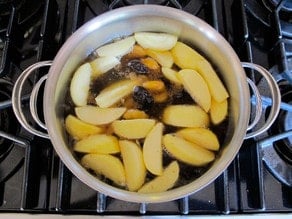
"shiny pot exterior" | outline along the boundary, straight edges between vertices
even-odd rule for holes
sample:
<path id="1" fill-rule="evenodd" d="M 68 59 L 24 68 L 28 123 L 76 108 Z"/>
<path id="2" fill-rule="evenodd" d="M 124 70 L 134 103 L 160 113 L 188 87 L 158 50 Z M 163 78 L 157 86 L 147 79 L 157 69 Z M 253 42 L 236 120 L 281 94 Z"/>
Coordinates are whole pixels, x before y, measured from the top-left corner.
<path id="1" fill-rule="evenodd" d="M 49 72 L 46 84 L 44 98 L 44 114 L 49 136 L 57 153 L 68 168 L 82 181 L 92 188 L 106 195 L 119 199 L 132 202 L 162 202 L 177 199 L 193 193 L 201 189 L 206 186 L 218 177 L 228 166 L 237 154 L 245 136 L 250 116 L 250 101 L 249 90 L 244 71 L 238 57 L 225 39 L 210 26 L 203 21 L 185 12 L 175 9 L 163 6 L 145 5 L 136 5 L 113 10 L 103 14 L 90 21 L 77 30 L 66 42 L 59 51 L 53 62 Z M 179 36 L 179 39 L 191 45 L 203 54 L 218 70 L 220 78 L 222 79 L 230 94 L 229 103 L 229 121 L 230 125 L 226 131 L 226 140 L 216 160 L 210 169 L 204 174 L 190 184 L 161 193 L 151 194 L 142 194 L 126 191 L 109 185 L 101 181 L 91 174 L 79 164 L 75 158 L 71 148 L 68 147 L 68 139 L 64 127 L 64 103 L 68 88 L 73 72 L 82 61 L 96 48 L 116 38 L 130 35 L 139 31 L 167 32 Z"/>

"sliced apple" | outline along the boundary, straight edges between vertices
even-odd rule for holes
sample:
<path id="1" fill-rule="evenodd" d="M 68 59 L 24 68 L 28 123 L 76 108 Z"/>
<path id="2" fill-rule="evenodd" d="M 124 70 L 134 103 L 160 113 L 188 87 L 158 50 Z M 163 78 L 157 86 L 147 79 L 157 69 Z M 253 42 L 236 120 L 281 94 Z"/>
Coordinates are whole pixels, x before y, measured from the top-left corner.
<path id="1" fill-rule="evenodd" d="M 111 180 L 118 185 L 123 186 L 127 185 L 126 184 L 126 180 L 124 167 L 120 159 L 112 155 L 104 154 L 87 154 L 82 157 L 81 162 L 81 163 L 85 168 L 93 170 L 96 174 L 100 174 Z"/>
<path id="2" fill-rule="evenodd" d="M 134 37 L 132 36 L 126 38 L 118 40 L 112 43 L 110 43 L 100 47 L 95 51 L 98 55 L 99 56 L 106 56 L 117 57 L 121 57 L 126 54 L 130 52 L 132 50 L 135 43 L 136 42 Z"/>
<path id="3" fill-rule="evenodd" d="M 209 117 L 207 113 L 200 107 L 196 105 L 187 105 L 181 104 L 183 105 L 171 105 L 165 108 L 163 112 L 162 119 L 162 121 L 166 124 L 179 127 L 208 127 L 209 125 Z"/>
<path id="4" fill-rule="evenodd" d="M 179 160 L 185 163 L 196 166 L 203 166 L 211 162 L 215 159 L 215 154 L 212 152 L 206 149 L 188 141 L 182 138 L 176 136 L 172 134 L 167 134 L 163 136 L 163 144 L 168 153 L 169 153 L 174 157 Z"/>
<path id="5" fill-rule="evenodd" d="M 151 49 L 147 49 L 146 51 L 147 55 L 151 57 L 157 61 L 162 67 L 166 67 L 171 68 L 174 62 L 173 59 L 172 55 L 170 51 L 156 51 Z"/>
<path id="6" fill-rule="evenodd" d="M 157 193 L 166 191 L 172 188 L 173 188 L 179 177 L 179 166 L 177 161 L 173 161 L 165 168 L 162 174 L 163 175 L 158 176 L 152 180 L 144 184 L 138 191 L 140 193 Z"/>
<path id="7" fill-rule="evenodd" d="M 217 101 L 220 102 L 227 98 L 229 95 L 221 80 L 220 79 L 209 62 L 201 55 L 199 53 L 189 46 L 181 42 L 177 42 L 176 44 L 171 51 L 174 59 L 174 63 L 183 69 L 193 69 L 197 71 L 205 80 L 207 84 L 212 97 Z"/>
<path id="8" fill-rule="evenodd" d="M 136 191 L 144 184 L 146 175 L 146 170 L 145 165 L 143 159 L 142 151 L 140 147 L 140 146 L 133 142 L 128 140 L 120 140 L 119 143 L 121 149 L 121 153 L 124 165 L 126 177 L 126 183 L 129 190 L 130 191 Z"/>
<path id="9" fill-rule="evenodd" d="M 212 99 L 211 103 L 210 114 L 211 122 L 216 125 L 220 123 L 226 118 L 228 111 L 228 99 L 223 100 L 222 102 L 218 102 L 213 99 Z"/>
<path id="10" fill-rule="evenodd" d="M 196 144 L 209 150 L 211 150 L 215 151 L 219 150 L 219 142 L 217 137 L 211 130 L 204 128 L 186 128 L 178 131 L 177 134 L 180 137 L 184 138 L 184 139 Z"/>
<path id="11" fill-rule="evenodd" d="M 174 61 L 174 63 L 182 69 L 192 69 L 197 70 L 197 63 L 201 62 L 202 61 L 206 59 L 195 50 L 189 46 L 182 42 L 178 41 L 172 49 L 171 51 Z"/>
<path id="12" fill-rule="evenodd" d="M 133 80 L 124 80 L 113 83 L 101 91 L 95 99 L 96 102 L 98 106 L 103 108 L 110 107 L 115 104 L 119 102 L 122 98 L 124 98 L 130 94 L 131 94 L 134 87 L 136 86 L 137 82 Z"/>
<path id="13" fill-rule="evenodd" d="M 78 140 L 82 139 L 90 135 L 97 134 L 104 132 L 104 129 L 101 127 L 95 126 L 82 121 L 79 119 L 72 115 L 68 115 L 65 120 L 65 124 L 66 130 L 69 134 L 72 137 L 77 140 Z"/>
<path id="14" fill-rule="evenodd" d="M 178 72 L 170 68 L 164 67 L 161 68 L 161 69 L 164 76 L 165 77 L 170 81 L 174 83 L 179 85 L 183 83 L 179 80 L 178 76 Z"/>
<path id="15" fill-rule="evenodd" d="M 161 123 L 157 123 L 151 130 L 146 137 L 143 146 L 143 156 L 146 167 L 151 173 L 157 175 L 161 175 L 163 171 L 162 149 L 162 142 L 163 124 Z"/>
<path id="16" fill-rule="evenodd" d="M 93 153 L 108 154 L 112 154 L 120 152 L 119 143 L 118 145 L 118 140 L 115 136 L 103 134 L 95 134 L 97 135 L 92 135 L 79 141 L 73 146 L 73 150 L 78 152 L 87 153 Z"/>
<path id="17" fill-rule="evenodd" d="M 146 136 L 153 127 L 155 124 L 155 120 L 153 119 L 133 119 L 129 120 L 117 120 L 112 123 L 112 126 L 114 133 L 121 137 L 129 139 L 136 139 L 145 138 Z"/>
<path id="18" fill-rule="evenodd" d="M 209 111 L 211 104 L 211 97 L 207 83 L 205 81 L 201 75 L 194 70 L 190 69 L 183 69 L 178 72 L 179 79 L 180 79 L 184 87 L 184 88 L 190 95 L 196 103 L 200 106 L 207 112 Z"/>
<path id="19" fill-rule="evenodd" d="M 173 48 L 177 41 L 178 37 L 174 35 L 166 33 L 143 32 L 136 32 L 134 35 L 135 38 L 138 44 L 142 46 L 143 48 L 147 49 L 151 49 L 159 51 L 164 51 L 169 50 L 172 48 Z"/>
<path id="20" fill-rule="evenodd" d="M 87 106 L 77 107 L 75 108 L 75 112 L 78 118 L 81 120 L 90 124 L 97 125 L 101 125 L 108 124 L 118 119 L 125 113 L 126 109 L 125 107 L 107 108 L 102 108 L 95 106 L 89 105 L 85 105 Z"/>
<path id="21" fill-rule="evenodd" d="M 92 70 L 92 77 L 95 78 L 100 75 L 107 72 L 108 71 L 113 68 L 120 63 L 119 59 L 113 56 L 102 56 L 104 57 L 99 57 L 90 62 L 90 63 Z"/>
<path id="22" fill-rule="evenodd" d="M 86 64 L 83 64 L 77 69 L 72 78 L 70 85 L 70 93 L 73 103 L 77 106 L 82 106 L 87 104 L 87 100 L 89 92 L 91 77 L 92 71 L 91 67 L 89 63 L 84 63 Z"/>
<path id="23" fill-rule="evenodd" d="M 215 71 L 214 70 L 210 63 L 208 61 L 204 61 L 199 63 L 198 62 L 198 66 L 197 70 L 202 76 L 205 80 L 208 85 L 212 98 L 214 98 L 216 101 L 221 102 L 228 98 L 230 96 L 229 95 L 225 87 Z"/>

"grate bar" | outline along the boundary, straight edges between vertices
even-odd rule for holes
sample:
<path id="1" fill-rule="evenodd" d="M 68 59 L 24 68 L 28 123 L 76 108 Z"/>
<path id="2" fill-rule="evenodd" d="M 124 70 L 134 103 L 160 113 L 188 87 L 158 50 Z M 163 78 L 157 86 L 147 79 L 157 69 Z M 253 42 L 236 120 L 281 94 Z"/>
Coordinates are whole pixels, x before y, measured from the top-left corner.
<path id="1" fill-rule="evenodd" d="M 140 206 L 139 210 L 140 214 L 146 214 L 147 210 L 147 204 L 145 203 L 141 203 Z"/>
<path id="2" fill-rule="evenodd" d="M 105 211 L 106 207 L 106 195 L 103 194 L 98 192 L 97 195 L 97 212 L 99 213 L 103 213 Z"/>
<path id="3" fill-rule="evenodd" d="M 189 214 L 189 196 L 187 196 L 179 200 L 180 206 L 179 204 L 180 208 L 180 212 L 185 215 L 188 214 Z"/>

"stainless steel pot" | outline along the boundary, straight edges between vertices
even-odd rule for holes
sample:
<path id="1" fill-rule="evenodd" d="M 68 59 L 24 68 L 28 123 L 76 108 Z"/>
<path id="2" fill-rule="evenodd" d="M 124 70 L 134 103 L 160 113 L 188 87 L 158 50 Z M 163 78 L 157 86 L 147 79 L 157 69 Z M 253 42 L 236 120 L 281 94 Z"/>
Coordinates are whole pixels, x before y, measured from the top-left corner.
<path id="1" fill-rule="evenodd" d="M 13 92 L 13 109 L 21 124 L 29 131 L 39 136 L 50 138 L 57 153 L 68 168 L 82 181 L 95 190 L 118 199 L 134 202 L 161 202 L 180 198 L 195 192 L 206 186 L 218 177 L 228 166 L 237 154 L 244 139 L 256 136 L 267 130 L 275 119 L 279 111 L 280 103 L 280 93 L 276 83 L 267 71 L 262 67 L 248 63 L 241 63 L 233 50 L 223 37 L 210 26 L 198 18 L 185 12 L 164 6 L 144 5 L 136 5 L 113 10 L 97 17 L 85 24 L 72 35 L 61 48 L 53 61 L 41 62 L 31 66 L 23 72 L 16 83 Z M 225 142 L 215 162 L 207 172 L 190 184 L 166 192 L 155 194 L 140 194 L 119 189 L 102 182 L 82 167 L 75 158 L 68 144 L 64 126 L 63 104 L 71 77 L 77 66 L 96 48 L 116 38 L 129 35 L 139 31 L 146 31 L 167 32 L 179 36 L 180 40 L 184 41 L 193 46 L 204 54 L 216 67 L 230 94 L 229 107 L 230 123 Z M 265 125 L 252 133 L 246 134 L 248 129 L 252 128 L 256 123 L 256 121 L 249 126 L 250 114 L 250 96 L 248 82 L 243 67 L 253 68 L 265 77 L 270 88 L 273 105 Z M 48 134 L 43 133 L 30 126 L 21 110 L 21 91 L 24 81 L 36 68 L 51 65 L 48 75 L 41 79 L 36 85 L 32 92 L 30 104 L 32 112 L 38 124 L 47 129 Z M 35 102 L 39 86 L 47 78 L 44 94 L 44 108 L 45 124 L 41 123 L 36 113 Z M 260 97 L 254 84 L 249 80 L 250 84 L 257 96 L 258 106 L 256 120 L 258 120 L 261 110 Z"/>

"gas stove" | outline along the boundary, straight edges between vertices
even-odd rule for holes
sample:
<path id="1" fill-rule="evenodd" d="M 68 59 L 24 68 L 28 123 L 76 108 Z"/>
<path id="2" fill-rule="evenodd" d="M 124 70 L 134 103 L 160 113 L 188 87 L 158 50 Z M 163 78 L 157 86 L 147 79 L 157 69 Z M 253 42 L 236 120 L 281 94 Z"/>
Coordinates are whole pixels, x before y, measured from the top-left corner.
<path id="1" fill-rule="evenodd" d="M 242 215 L 269 213 L 278 213 L 285 214 L 292 213 L 292 62 L 292 4 L 290 0 L 127 0 L 46 0 L 40 1 L 36 0 L 4 1 L 0 1 L 0 197 L 0 213 L 21 213 L 69 215 L 149 216 L 154 215 Z M 83 24 L 93 18 L 109 10 L 134 4 L 158 4 L 183 10 L 204 20 L 216 29 L 231 45 L 241 60 L 258 64 L 268 69 L 277 82 L 282 94 L 281 110 L 276 121 L 268 131 L 253 139 L 245 140 L 238 154 L 227 170 L 212 183 L 198 192 L 178 200 L 158 204 L 131 203 L 111 198 L 93 190 L 78 180 L 64 165 L 57 155 L 50 141 L 33 135 L 24 130 L 15 117 L 11 105 L 11 96 L 13 85 L 23 70 L 30 65 L 42 60 L 52 60 L 59 49 L 70 35 Z M 263 124 L 270 109 L 271 102 L 265 81 L 252 71 L 246 71 L 248 75 L 258 87 L 262 95 L 264 114 L 260 120 Z M 27 115 L 29 123 L 34 124 L 28 109 L 30 92 L 37 80 L 46 73 L 46 69 L 41 69 L 26 83 L 22 101 L 24 113 Z M 40 114 L 42 105 L 40 99 L 39 107 Z"/>

